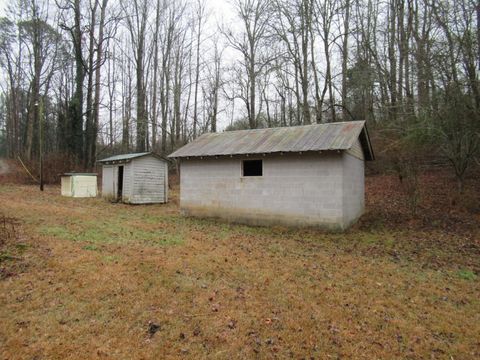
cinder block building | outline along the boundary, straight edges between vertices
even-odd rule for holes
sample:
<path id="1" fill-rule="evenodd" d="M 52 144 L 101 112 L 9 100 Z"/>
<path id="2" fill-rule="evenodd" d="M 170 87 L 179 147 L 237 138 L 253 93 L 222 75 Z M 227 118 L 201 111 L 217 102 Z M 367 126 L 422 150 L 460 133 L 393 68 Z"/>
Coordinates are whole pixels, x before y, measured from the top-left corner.
<path id="1" fill-rule="evenodd" d="M 364 213 L 364 162 L 375 159 L 364 120 L 302 126 L 235 131 L 205 134 L 168 156 L 180 160 L 180 208 L 185 215 L 222 218 L 229 221 L 257 225 L 317 226 L 341 230 L 354 223 Z"/>

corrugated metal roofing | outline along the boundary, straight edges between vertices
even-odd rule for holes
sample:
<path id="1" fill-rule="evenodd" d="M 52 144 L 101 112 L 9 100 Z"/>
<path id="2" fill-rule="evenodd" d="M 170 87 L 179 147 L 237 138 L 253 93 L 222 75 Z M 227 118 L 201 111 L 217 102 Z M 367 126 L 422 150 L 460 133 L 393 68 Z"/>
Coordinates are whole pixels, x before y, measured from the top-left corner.
<path id="1" fill-rule="evenodd" d="M 288 152 L 300 152 L 332 150 L 346 150 L 351 148 L 359 136 L 368 160 L 374 159 L 364 121 L 352 121 L 289 127 L 230 131 L 219 133 L 206 133 L 168 156 L 173 158 L 211 156 L 257 154 Z"/>
<path id="2" fill-rule="evenodd" d="M 69 173 L 65 173 L 60 176 L 97 176 L 97 173 L 79 173 L 71 172 Z"/>
<path id="3" fill-rule="evenodd" d="M 109 157 L 104 159 L 98 160 L 98 162 L 113 162 L 124 161 L 128 161 L 132 159 L 137 158 L 148 155 L 151 155 L 159 159 L 165 160 L 167 160 L 162 157 L 152 152 L 143 152 L 139 153 L 136 153 L 122 154 Z"/>
<path id="4" fill-rule="evenodd" d="M 98 161 L 101 162 L 114 161 L 129 160 L 135 158 L 144 156 L 150 154 L 150 152 L 144 152 L 140 153 L 137 153 L 123 154 L 112 156 L 111 157 L 100 160 Z"/>

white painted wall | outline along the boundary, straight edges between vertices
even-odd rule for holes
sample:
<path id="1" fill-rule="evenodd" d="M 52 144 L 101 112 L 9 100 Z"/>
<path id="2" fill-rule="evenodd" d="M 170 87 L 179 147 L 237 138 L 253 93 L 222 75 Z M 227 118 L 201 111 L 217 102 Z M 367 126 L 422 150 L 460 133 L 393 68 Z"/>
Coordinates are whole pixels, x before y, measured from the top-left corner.
<path id="1" fill-rule="evenodd" d="M 144 156 L 144 157 L 133 159 L 127 163 L 103 166 L 102 191 L 102 196 L 108 198 L 115 199 L 117 195 L 118 184 L 118 170 L 119 166 L 124 166 L 122 202 L 136 204 L 161 203 L 167 202 L 168 198 L 168 165 L 166 161 L 160 160 L 153 156 Z"/>
<path id="2" fill-rule="evenodd" d="M 129 184 L 131 191 L 128 202 L 136 204 L 159 203 L 167 202 L 168 196 L 168 166 L 167 162 L 158 159 L 153 156 L 144 156 L 144 157 L 133 159 L 131 163 L 131 184 Z"/>
<path id="3" fill-rule="evenodd" d="M 80 197 L 97 197 L 97 176 L 75 175 L 73 176 L 61 176 L 61 193 L 63 196 Z"/>
<path id="4" fill-rule="evenodd" d="M 117 189 L 116 183 L 117 181 L 117 165 L 103 165 L 102 170 L 102 197 L 114 199 L 116 197 Z"/>
<path id="5" fill-rule="evenodd" d="M 72 197 L 97 197 L 97 176 L 86 176 L 76 175 L 72 177 L 73 184 L 72 187 Z"/>
<path id="6" fill-rule="evenodd" d="M 340 229 L 345 227 L 344 202 L 343 186 L 345 166 L 343 153 L 325 152 L 321 154 L 285 155 L 268 155 L 263 158 L 263 177 L 241 177 L 241 159 L 254 159 L 254 157 L 244 158 L 239 157 L 212 159 L 181 159 L 180 205 L 183 212 L 188 215 L 218 217 L 233 221 L 257 225 L 282 224 L 297 226 L 319 226 Z M 355 201 L 350 196 L 349 201 Z"/>
<path id="7" fill-rule="evenodd" d="M 71 176 L 62 176 L 61 179 L 61 195 L 64 196 L 71 197 L 72 195 L 72 189 Z"/>
<path id="8" fill-rule="evenodd" d="M 123 188 L 122 199 L 123 202 L 129 202 L 132 195 L 133 189 L 133 185 L 132 187 L 133 182 L 134 172 L 133 173 L 134 166 L 134 162 L 131 162 L 123 164 L 124 168 Z"/>

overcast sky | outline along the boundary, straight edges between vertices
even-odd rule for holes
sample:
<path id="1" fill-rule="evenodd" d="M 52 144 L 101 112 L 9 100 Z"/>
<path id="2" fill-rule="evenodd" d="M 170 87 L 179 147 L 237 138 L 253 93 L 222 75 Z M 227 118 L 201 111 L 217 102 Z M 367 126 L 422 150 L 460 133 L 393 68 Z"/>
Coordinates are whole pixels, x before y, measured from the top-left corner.
<path id="1" fill-rule="evenodd" d="M 205 0 L 208 16 L 208 20 L 204 30 L 204 37 L 203 41 L 209 41 L 209 37 L 213 35 L 218 31 L 218 27 L 224 24 L 231 28 L 235 25 L 233 3 L 234 0 Z M 219 130 L 223 130 L 228 125 L 232 119 L 232 111 L 228 113 L 222 111 L 218 114 L 217 125 Z M 223 53 L 223 62 L 232 63 L 237 55 L 233 49 L 226 49 Z M 8 4 L 15 0 L 0 0 L 0 17 L 5 16 Z M 235 117 L 241 116 L 242 111 L 240 107 L 234 106 L 236 114 Z M 55 4 L 55 0 L 40 0 L 50 2 L 51 6 Z M 118 2 L 118 0 L 109 0 L 110 3 Z M 197 1 L 195 0 L 188 0 L 193 4 Z"/>
<path id="2" fill-rule="evenodd" d="M 230 20 L 233 14 L 232 8 L 231 1 L 227 0 L 206 0 L 207 6 L 212 11 L 211 23 L 213 23 Z M 5 16 L 5 9 L 7 5 L 11 0 L 0 0 L 0 16 Z"/>

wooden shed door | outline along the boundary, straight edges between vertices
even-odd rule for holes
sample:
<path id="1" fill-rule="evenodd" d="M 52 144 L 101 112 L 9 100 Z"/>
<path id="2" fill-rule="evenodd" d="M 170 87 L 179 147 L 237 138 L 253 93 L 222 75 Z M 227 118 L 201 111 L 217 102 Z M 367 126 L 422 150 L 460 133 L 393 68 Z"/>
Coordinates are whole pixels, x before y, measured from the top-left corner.
<path id="1" fill-rule="evenodd" d="M 123 180 L 124 170 L 124 166 L 119 166 L 118 169 L 118 178 L 117 185 L 118 183 L 117 192 L 117 200 L 122 200 L 123 190 Z"/>

